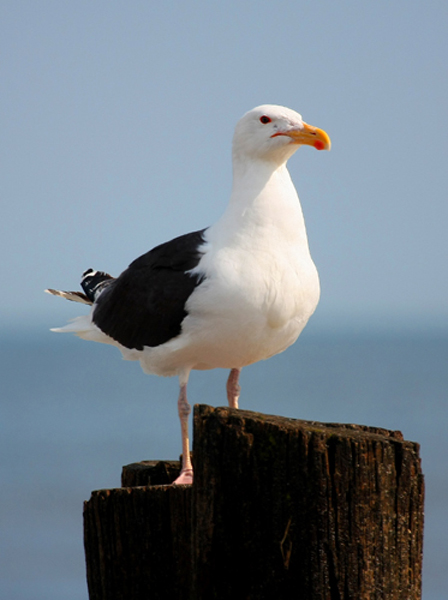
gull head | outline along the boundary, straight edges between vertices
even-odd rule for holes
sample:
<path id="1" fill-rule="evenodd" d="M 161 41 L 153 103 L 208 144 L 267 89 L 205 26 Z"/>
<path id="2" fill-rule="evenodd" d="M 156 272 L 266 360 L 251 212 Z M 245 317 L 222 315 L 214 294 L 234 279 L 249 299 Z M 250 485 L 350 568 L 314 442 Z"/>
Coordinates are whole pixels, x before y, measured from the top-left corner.
<path id="1" fill-rule="evenodd" d="M 300 114 L 286 107 L 266 104 L 256 107 L 245 114 L 236 125 L 233 141 L 233 152 L 234 160 L 263 160 L 273 163 L 278 166 L 283 165 L 302 144 L 312 146 L 319 150 L 330 150 L 331 144 L 328 134 L 323 130 L 305 123 Z"/>

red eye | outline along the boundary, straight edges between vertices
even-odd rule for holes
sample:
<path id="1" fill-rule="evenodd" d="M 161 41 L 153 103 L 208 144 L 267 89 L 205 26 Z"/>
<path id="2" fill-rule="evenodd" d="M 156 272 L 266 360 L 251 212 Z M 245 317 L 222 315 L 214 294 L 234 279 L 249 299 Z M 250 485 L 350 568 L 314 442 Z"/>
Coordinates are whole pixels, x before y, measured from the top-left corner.
<path id="1" fill-rule="evenodd" d="M 264 115 L 260 117 L 260 121 L 262 124 L 266 124 L 271 122 L 271 118 L 265 115 Z"/>

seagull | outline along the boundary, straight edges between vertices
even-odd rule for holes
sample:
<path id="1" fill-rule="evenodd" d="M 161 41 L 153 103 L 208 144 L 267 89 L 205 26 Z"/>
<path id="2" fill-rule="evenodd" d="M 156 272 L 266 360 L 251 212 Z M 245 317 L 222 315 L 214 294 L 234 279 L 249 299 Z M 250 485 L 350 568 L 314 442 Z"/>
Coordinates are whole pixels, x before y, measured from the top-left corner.
<path id="1" fill-rule="evenodd" d="M 89 269 L 82 274 L 81 291 L 71 292 L 49 289 L 48 293 L 92 306 L 90 312 L 53 331 L 74 333 L 84 339 L 113 345 L 119 348 L 125 360 L 139 360 L 144 373 L 162 376 L 177 376 L 179 380 L 178 410 L 182 441 L 182 468 L 174 484 L 193 484 L 193 470 L 189 447 L 188 421 L 191 408 L 187 398 L 187 384 L 191 370 L 230 369 L 226 387 L 228 406 L 237 409 L 240 393 L 239 379 L 242 368 L 282 352 L 295 342 L 316 308 L 320 294 L 318 273 L 310 255 L 306 229 L 300 202 L 286 165 L 288 160 L 302 144 L 328 151 L 332 145 L 326 131 L 306 124 L 296 111 L 277 105 L 261 105 L 247 112 L 236 125 L 232 146 L 233 182 L 229 203 L 221 218 L 213 226 L 177 237 L 154 248 L 133 261 L 123 273 L 115 278 L 105 272 Z"/>

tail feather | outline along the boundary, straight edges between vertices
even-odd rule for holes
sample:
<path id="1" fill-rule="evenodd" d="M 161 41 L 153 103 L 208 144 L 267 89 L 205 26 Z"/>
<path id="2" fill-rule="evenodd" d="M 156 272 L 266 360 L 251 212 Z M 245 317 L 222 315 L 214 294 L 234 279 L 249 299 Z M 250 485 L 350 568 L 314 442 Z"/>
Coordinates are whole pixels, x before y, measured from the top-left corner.
<path id="1" fill-rule="evenodd" d="M 45 292 L 56 296 L 59 296 L 68 300 L 90 305 L 94 304 L 85 293 L 80 292 L 72 291 L 63 291 L 52 289 L 46 289 Z"/>
<path id="2" fill-rule="evenodd" d="M 68 300 L 90 305 L 92 305 L 98 297 L 101 292 L 114 280 L 110 275 L 104 272 L 89 269 L 83 273 L 81 284 L 84 292 L 72 291 L 64 291 L 52 289 L 46 289 L 45 292 Z"/>
<path id="3" fill-rule="evenodd" d="M 114 278 L 110 275 L 101 271 L 96 271 L 92 269 L 88 269 L 83 274 L 81 281 L 81 285 L 88 299 L 93 303 L 104 289 L 114 281 Z"/>

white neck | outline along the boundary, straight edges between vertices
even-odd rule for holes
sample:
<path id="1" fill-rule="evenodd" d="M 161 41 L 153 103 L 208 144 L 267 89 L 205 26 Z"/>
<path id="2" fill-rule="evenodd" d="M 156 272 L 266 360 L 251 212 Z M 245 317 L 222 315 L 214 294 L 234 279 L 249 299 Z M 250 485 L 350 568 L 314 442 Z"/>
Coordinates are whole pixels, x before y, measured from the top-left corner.
<path id="1" fill-rule="evenodd" d="M 275 239 L 280 236 L 285 242 L 308 247 L 305 225 L 299 199 L 285 164 L 278 166 L 270 162 L 260 160 L 240 161 L 234 161 L 234 175 L 232 192 L 228 206 L 224 214 L 212 229 L 216 228 L 219 238 L 225 243 L 225 237 L 229 241 L 234 236 L 243 233 L 253 239 L 259 238 L 261 244 L 265 238 Z"/>

